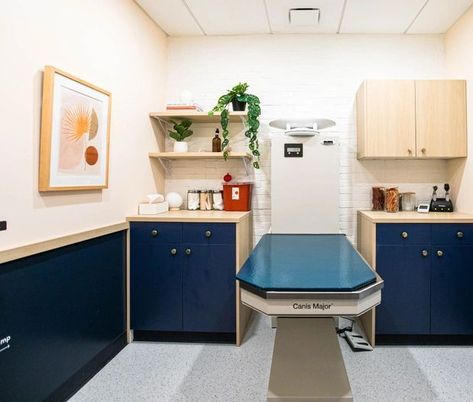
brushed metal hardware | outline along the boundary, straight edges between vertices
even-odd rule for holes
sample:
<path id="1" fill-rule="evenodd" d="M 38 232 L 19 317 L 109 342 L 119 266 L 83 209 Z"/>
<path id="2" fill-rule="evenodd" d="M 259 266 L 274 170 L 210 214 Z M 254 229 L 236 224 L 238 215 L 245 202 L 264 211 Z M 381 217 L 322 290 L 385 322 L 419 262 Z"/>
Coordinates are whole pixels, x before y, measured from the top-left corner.
<path id="1" fill-rule="evenodd" d="M 444 254 L 444 252 L 440 250 L 438 250 L 437 253 L 438 257 L 442 257 Z"/>
<path id="2" fill-rule="evenodd" d="M 177 253 L 177 249 L 176 248 L 172 248 L 171 251 L 171 253 L 172 255 L 176 255 Z"/>
<path id="3" fill-rule="evenodd" d="M 208 229 L 205 233 L 205 235 L 208 239 L 209 238 L 212 236 L 212 232 L 209 230 Z"/>
<path id="4" fill-rule="evenodd" d="M 407 239 L 408 237 L 408 233 L 404 231 L 404 232 L 401 233 L 401 237 L 404 239 Z"/>
<path id="5" fill-rule="evenodd" d="M 185 250 L 185 254 L 187 255 L 191 255 L 192 252 L 190 248 L 188 248 Z"/>
<path id="6" fill-rule="evenodd" d="M 155 229 L 151 231 L 151 235 L 154 237 L 158 236 L 158 231 Z"/>
<path id="7" fill-rule="evenodd" d="M 426 250 L 422 250 L 421 254 L 422 254 L 423 257 L 427 257 L 428 255 L 428 251 Z"/>
<path id="8" fill-rule="evenodd" d="M 457 233 L 457 238 L 463 238 L 464 237 L 464 233 L 460 231 L 458 232 Z"/>

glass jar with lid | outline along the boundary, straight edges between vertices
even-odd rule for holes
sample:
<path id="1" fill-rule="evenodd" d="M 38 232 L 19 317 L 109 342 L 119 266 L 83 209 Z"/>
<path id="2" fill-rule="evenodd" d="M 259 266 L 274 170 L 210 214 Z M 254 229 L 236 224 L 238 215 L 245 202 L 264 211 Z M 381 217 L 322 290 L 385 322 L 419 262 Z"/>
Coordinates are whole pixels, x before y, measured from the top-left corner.
<path id="1" fill-rule="evenodd" d="M 200 191 L 198 190 L 189 190 L 187 194 L 187 209 L 190 210 L 199 210 L 200 206 Z"/>

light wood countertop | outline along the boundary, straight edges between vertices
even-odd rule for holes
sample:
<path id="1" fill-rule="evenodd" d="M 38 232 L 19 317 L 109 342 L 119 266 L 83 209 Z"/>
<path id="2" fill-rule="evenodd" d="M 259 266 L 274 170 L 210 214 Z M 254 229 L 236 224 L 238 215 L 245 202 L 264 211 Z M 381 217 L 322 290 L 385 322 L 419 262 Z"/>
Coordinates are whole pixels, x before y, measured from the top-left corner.
<path id="1" fill-rule="evenodd" d="M 427 213 L 419 213 L 415 211 L 409 211 L 394 213 L 390 213 L 382 211 L 358 211 L 359 214 L 365 217 L 370 221 L 374 223 L 473 223 L 473 215 L 456 212 L 446 213 L 433 212 Z"/>
<path id="2" fill-rule="evenodd" d="M 170 211 L 155 215 L 134 215 L 126 217 L 128 222 L 210 222 L 233 223 L 238 223 L 245 219 L 249 215 L 251 214 L 251 211 L 242 212 L 232 211 L 195 211 L 182 210 L 178 211 Z"/>

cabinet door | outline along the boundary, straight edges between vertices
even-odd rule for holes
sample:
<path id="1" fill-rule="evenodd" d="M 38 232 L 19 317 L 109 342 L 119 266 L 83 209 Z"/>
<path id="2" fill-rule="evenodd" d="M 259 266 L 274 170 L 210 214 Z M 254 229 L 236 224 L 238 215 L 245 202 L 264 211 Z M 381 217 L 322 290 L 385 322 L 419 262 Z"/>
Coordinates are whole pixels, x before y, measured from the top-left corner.
<path id="1" fill-rule="evenodd" d="M 398 245 L 377 245 L 376 270 L 384 281 L 381 304 L 376 309 L 376 334 L 428 334 L 430 330 L 430 268 L 431 263 L 430 246 L 426 245 L 410 245 L 406 246 Z"/>
<path id="2" fill-rule="evenodd" d="M 131 328 L 137 330 L 168 331 L 177 331 L 182 330 L 182 252 L 177 245 L 162 243 L 156 243 L 152 241 L 140 242 L 134 242 L 132 237 L 131 245 Z M 172 254 L 175 249 L 177 254 Z"/>
<path id="3" fill-rule="evenodd" d="M 471 298 L 472 294 L 473 276 L 473 246 L 469 245 L 458 246 L 435 246 L 433 249 L 432 263 L 431 316 L 431 322 L 432 334 L 449 334 L 453 335 L 460 334 L 473 334 L 473 304 Z"/>
<path id="4" fill-rule="evenodd" d="M 466 105 L 466 82 L 461 80 L 427 80 L 425 81 L 416 81 L 416 122 L 417 144 L 417 157 L 437 158 L 467 157 Z"/>
<path id="5" fill-rule="evenodd" d="M 236 318 L 235 279 L 236 265 L 235 245 L 213 245 L 191 244 L 183 245 L 183 250 L 188 250 L 184 257 L 185 261 L 183 265 L 184 272 L 183 277 L 183 325 L 185 331 L 200 332 L 235 332 Z"/>
<path id="6" fill-rule="evenodd" d="M 379 80 L 372 80 L 364 82 L 357 95 L 358 158 L 409 158 L 415 156 L 415 82 L 410 80 Z"/>

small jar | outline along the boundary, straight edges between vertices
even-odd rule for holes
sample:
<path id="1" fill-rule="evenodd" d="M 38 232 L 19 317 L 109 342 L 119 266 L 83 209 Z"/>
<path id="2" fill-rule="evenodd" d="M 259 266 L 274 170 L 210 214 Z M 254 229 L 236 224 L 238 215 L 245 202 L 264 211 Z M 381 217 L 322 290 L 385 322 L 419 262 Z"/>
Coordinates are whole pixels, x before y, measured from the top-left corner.
<path id="1" fill-rule="evenodd" d="M 372 210 L 375 211 L 384 211 L 385 207 L 385 188 L 383 187 L 373 187 L 372 190 Z"/>
<path id="2" fill-rule="evenodd" d="M 405 211 L 414 211 L 416 206 L 416 193 L 414 192 L 404 192 L 406 193 L 402 193 L 402 210 Z"/>
<path id="3" fill-rule="evenodd" d="M 213 209 L 212 208 L 212 192 L 207 190 L 202 190 L 200 193 L 200 210 L 204 210 L 204 211 Z"/>
<path id="4" fill-rule="evenodd" d="M 222 210 L 224 209 L 223 200 L 223 191 L 221 190 L 215 190 L 213 191 L 213 195 L 212 206 L 213 210 Z"/>
<path id="5" fill-rule="evenodd" d="M 200 207 L 200 191 L 198 190 L 189 190 L 187 194 L 187 209 L 190 210 L 198 210 Z"/>
<path id="6" fill-rule="evenodd" d="M 385 199 L 385 206 L 386 212 L 394 213 L 399 212 L 399 191 L 397 187 L 386 188 Z"/>

